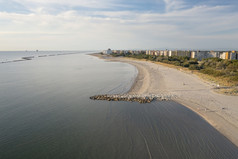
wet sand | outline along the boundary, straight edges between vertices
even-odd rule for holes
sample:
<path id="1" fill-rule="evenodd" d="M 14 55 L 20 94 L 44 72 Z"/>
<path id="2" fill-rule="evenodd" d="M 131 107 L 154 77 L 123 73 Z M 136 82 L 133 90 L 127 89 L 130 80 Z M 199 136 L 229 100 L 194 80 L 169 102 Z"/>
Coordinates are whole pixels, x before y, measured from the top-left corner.
<path id="1" fill-rule="evenodd" d="M 176 101 L 187 107 L 195 112 L 205 119 L 209 123 L 230 140 L 238 147 L 238 96 L 230 96 L 219 94 L 214 91 L 213 86 L 206 82 L 206 83 L 195 75 L 180 71 L 176 69 L 167 67 L 162 65 L 153 63 L 148 61 L 144 61 L 125 58 L 107 58 L 107 60 L 121 62 L 125 62 L 134 65 L 138 70 L 138 75 L 132 87 L 128 93 L 131 94 L 171 94 L 177 96 Z"/>

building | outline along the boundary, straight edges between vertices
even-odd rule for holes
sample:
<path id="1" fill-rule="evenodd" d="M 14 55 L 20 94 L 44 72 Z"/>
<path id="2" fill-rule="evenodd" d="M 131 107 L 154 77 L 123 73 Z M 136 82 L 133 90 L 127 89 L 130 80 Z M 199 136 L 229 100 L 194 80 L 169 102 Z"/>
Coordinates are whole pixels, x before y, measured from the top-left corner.
<path id="1" fill-rule="evenodd" d="M 238 59 L 238 53 L 235 51 L 226 52 L 214 51 L 203 51 L 197 50 L 199 51 L 194 51 L 172 50 L 147 50 L 146 52 L 145 50 L 146 55 L 159 56 L 167 56 L 171 57 L 172 56 L 189 57 L 198 59 L 200 61 L 206 58 L 214 58 L 229 59 L 231 60 Z M 137 52 L 132 52 L 135 53 Z"/>
<path id="2" fill-rule="evenodd" d="M 146 50 L 146 55 L 150 55 L 150 50 Z"/>
<path id="3" fill-rule="evenodd" d="M 179 56 L 186 57 L 184 56 L 191 57 L 191 53 L 192 52 L 188 51 L 177 50 L 175 54 L 177 55 L 175 56 Z"/>
<path id="4" fill-rule="evenodd" d="M 176 56 L 177 51 L 173 51 L 171 49 L 168 53 L 168 56 L 172 57 L 170 56 Z"/>
<path id="5" fill-rule="evenodd" d="M 219 58 L 220 56 L 220 52 L 216 51 L 210 51 L 208 54 L 208 58 L 214 58 L 218 57 Z"/>
<path id="6" fill-rule="evenodd" d="M 192 51 L 191 54 L 191 58 L 197 58 L 197 51 Z"/>
<path id="7" fill-rule="evenodd" d="M 120 50 L 113 50 L 112 53 L 119 54 L 120 54 Z"/>
<path id="8" fill-rule="evenodd" d="M 164 50 L 164 56 L 168 56 L 169 54 L 168 50 Z"/>
<path id="9" fill-rule="evenodd" d="M 229 52 L 225 52 L 225 59 L 230 59 L 230 55 Z"/>
<path id="10" fill-rule="evenodd" d="M 226 52 L 222 52 L 221 54 L 220 52 L 220 58 L 222 59 L 226 59 Z"/>
<path id="11" fill-rule="evenodd" d="M 237 59 L 237 54 L 235 52 L 231 52 L 230 55 L 229 59 L 233 60 Z"/>
<path id="12" fill-rule="evenodd" d="M 164 51 L 162 50 L 160 51 L 159 52 L 159 56 L 164 56 Z"/>
<path id="13" fill-rule="evenodd" d="M 104 54 L 112 54 L 112 50 L 109 48 L 108 50 L 104 50 L 103 53 Z"/>
<path id="14" fill-rule="evenodd" d="M 232 53 L 236 53 L 236 58 L 238 61 L 238 52 L 236 51 L 232 51 Z"/>
<path id="15" fill-rule="evenodd" d="M 152 51 L 151 54 L 151 55 L 156 56 L 157 52 L 156 51 Z"/>
<path id="16" fill-rule="evenodd" d="M 161 55 L 159 53 L 159 51 L 155 51 L 155 55 L 157 56 Z"/>
<path id="17" fill-rule="evenodd" d="M 202 59 L 209 58 L 211 56 L 208 51 L 192 51 L 191 54 L 191 58 L 195 58 L 199 60 L 200 62 Z"/>
<path id="18" fill-rule="evenodd" d="M 230 53 L 228 52 L 223 52 L 220 54 L 220 58 L 223 59 L 230 59 Z"/>

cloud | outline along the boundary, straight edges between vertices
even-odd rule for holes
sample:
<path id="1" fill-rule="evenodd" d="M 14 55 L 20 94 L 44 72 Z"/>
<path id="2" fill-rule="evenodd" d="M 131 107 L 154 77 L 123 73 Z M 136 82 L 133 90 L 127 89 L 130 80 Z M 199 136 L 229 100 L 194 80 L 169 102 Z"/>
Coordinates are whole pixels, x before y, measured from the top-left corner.
<path id="1" fill-rule="evenodd" d="M 101 1 L 93 0 L 59 0 L 13 0 L 16 2 L 20 3 L 29 8 L 31 7 L 42 6 L 48 7 L 63 6 L 76 7 L 76 6 L 80 7 L 95 8 L 107 8 L 112 6 L 113 2 L 113 0 L 99 0 Z"/>
<path id="2" fill-rule="evenodd" d="M 164 0 L 165 6 L 167 12 L 171 11 L 185 8 L 185 4 L 184 1 L 180 0 Z"/>
<path id="3" fill-rule="evenodd" d="M 35 7 L 28 13 L 0 12 L 0 42 L 2 45 L 2 49 L 12 48 L 19 49 L 67 49 L 71 50 L 80 49 L 101 49 L 111 47 L 117 49 L 123 48 L 127 49 L 134 48 L 139 48 L 144 49 L 164 47 L 183 48 L 188 47 L 188 48 L 197 46 L 205 48 L 218 46 L 231 47 L 238 47 L 230 41 L 238 41 L 238 23 L 236 19 L 238 16 L 238 12 L 229 12 L 232 6 L 217 6 L 197 5 L 186 9 L 185 1 L 165 0 L 167 9 L 166 13 L 146 11 L 120 10 L 116 11 L 100 9 L 86 10 L 71 9 L 61 10 L 53 14 L 49 11 L 56 0 L 49 2 L 45 0 L 37 0 L 33 1 L 27 0 L 22 1 L 25 6 L 33 6 L 34 1 Z M 98 1 L 84 1 L 80 0 L 76 2 L 71 0 L 60 0 L 60 4 L 88 6 L 99 3 Z M 95 7 L 108 7 L 116 3 L 111 0 L 105 0 L 99 5 Z"/>

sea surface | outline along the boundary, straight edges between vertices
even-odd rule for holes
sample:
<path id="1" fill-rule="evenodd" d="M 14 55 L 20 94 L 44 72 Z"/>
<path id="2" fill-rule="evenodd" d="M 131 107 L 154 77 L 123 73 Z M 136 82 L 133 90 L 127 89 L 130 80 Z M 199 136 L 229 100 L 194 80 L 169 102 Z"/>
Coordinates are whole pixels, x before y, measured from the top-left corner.
<path id="1" fill-rule="evenodd" d="M 34 59 L 43 57 L 52 56 L 67 55 L 71 54 L 86 53 L 94 52 L 92 51 L 40 51 L 36 50 L 38 51 L 0 51 L 0 63 L 4 63 L 17 62 L 26 60 L 24 58 Z"/>
<path id="2" fill-rule="evenodd" d="M 196 114 L 178 103 L 171 101 L 153 102 L 149 104 L 143 104 L 127 102 L 123 102 L 93 101 L 88 98 L 93 95 L 108 93 L 123 93 L 128 91 L 133 83 L 137 73 L 136 68 L 128 64 L 115 62 L 108 62 L 89 55 L 85 52 L 55 52 L 44 53 L 40 52 L 31 52 L 34 57 L 30 60 L 21 61 L 15 60 L 30 55 L 25 52 L 15 52 L 8 57 L 7 52 L 0 52 L 0 59 L 5 59 L 4 63 L 0 63 L 0 159 L 146 159 L 156 159 L 160 158 L 165 159 L 238 159 L 238 148 L 200 117 Z"/>

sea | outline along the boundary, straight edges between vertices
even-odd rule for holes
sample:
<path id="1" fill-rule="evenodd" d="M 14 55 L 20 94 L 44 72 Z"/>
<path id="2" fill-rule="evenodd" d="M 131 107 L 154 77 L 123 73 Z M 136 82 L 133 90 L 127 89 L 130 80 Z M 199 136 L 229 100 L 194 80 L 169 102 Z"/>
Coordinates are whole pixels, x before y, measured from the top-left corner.
<path id="1" fill-rule="evenodd" d="M 99 94 L 111 94 L 124 93 L 128 91 L 137 75 L 137 70 L 134 66 L 124 63 L 106 61 L 90 55 L 93 51 L 17 51 L 11 52 L 0 52 L 0 159 L 161 159 L 238 159 L 238 148 L 231 142 L 199 116 L 182 105 L 173 101 L 161 101 L 144 104 L 120 101 L 116 102 L 90 100 L 88 97 Z"/>

